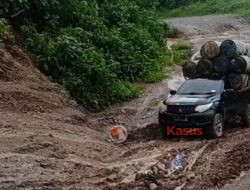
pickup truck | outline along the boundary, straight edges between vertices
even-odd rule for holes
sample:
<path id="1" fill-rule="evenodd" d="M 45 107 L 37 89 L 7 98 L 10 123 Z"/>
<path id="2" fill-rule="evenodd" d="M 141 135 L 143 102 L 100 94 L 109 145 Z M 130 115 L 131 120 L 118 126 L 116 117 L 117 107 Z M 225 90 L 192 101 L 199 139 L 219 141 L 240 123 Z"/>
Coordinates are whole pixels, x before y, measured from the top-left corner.
<path id="1" fill-rule="evenodd" d="M 202 129 L 202 135 L 205 135 L 210 138 L 218 138 L 223 136 L 224 130 L 228 123 L 233 123 L 240 124 L 245 127 L 250 127 L 250 115 L 248 109 L 248 105 L 250 94 L 249 87 L 241 90 L 234 90 L 231 86 L 227 78 L 215 79 L 209 79 L 197 78 L 195 79 L 186 80 L 178 90 L 171 90 L 169 98 L 163 102 L 162 102 L 159 113 L 159 125 L 161 129 L 161 134 L 163 138 L 170 136 L 168 132 L 169 126 L 173 126 L 177 129 L 190 129 L 191 131 L 186 131 L 185 135 L 187 135 L 196 129 Z"/>

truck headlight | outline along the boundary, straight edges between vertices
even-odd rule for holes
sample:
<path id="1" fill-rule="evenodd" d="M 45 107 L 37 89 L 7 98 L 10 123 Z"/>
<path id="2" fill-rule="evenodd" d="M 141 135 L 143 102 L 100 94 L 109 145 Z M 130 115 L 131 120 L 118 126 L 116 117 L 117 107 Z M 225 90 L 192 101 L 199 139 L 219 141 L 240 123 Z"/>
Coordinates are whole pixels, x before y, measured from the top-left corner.
<path id="1" fill-rule="evenodd" d="M 195 112 L 201 113 L 206 111 L 210 109 L 212 107 L 213 103 L 211 103 L 209 104 L 197 106 L 195 109 Z"/>
<path id="2" fill-rule="evenodd" d="M 160 108 L 160 113 L 162 113 L 166 111 L 167 111 L 167 106 L 164 101 L 163 103 L 162 101 Z"/>

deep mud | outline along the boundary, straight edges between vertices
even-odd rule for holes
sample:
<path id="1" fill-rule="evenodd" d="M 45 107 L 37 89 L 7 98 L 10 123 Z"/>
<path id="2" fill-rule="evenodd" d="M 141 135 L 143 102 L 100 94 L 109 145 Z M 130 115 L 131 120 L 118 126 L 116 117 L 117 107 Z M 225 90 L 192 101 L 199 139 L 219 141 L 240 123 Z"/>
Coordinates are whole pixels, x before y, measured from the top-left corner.
<path id="1" fill-rule="evenodd" d="M 169 90 L 177 88 L 183 81 L 180 67 L 176 66 L 170 69 L 171 77 L 157 84 L 147 85 L 145 93 L 139 98 L 130 102 L 114 106 L 102 113 L 93 114 L 87 112 L 71 100 L 67 92 L 59 86 L 50 82 L 33 66 L 32 62 L 21 49 L 11 45 L 1 49 L 0 54 L 0 160 L 0 189 L 49 189 L 53 190 L 60 189 L 88 189 L 92 190 L 105 189 L 109 190 L 118 189 L 136 189 L 140 190 L 153 188 L 168 190 L 174 189 L 178 190 L 185 189 L 210 189 L 221 188 L 226 184 L 225 189 L 233 189 L 236 180 L 242 182 L 245 188 L 249 179 L 250 159 L 250 129 L 234 128 L 227 130 L 223 138 L 209 141 L 201 138 L 183 138 L 164 140 L 160 139 L 159 129 L 153 127 L 157 122 L 157 116 L 160 102 L 166 98 Z M 250 27 L 243 19 L 230 16 L 209 16 L 200 18 L 174 19 L 170 21 L 172 25 L 183 31 L 191 41 L 194 51 L 206 40 L 211 39 L 221 40 L 227 38 L 246 39 L 250 31 Z M 122 124 L 129 130 L 129 139 L 123 144 L 115 145 L 107 141 L 107 131 L 112 125 Z M 181 170 L 174 172 L 170 170 L 171 161 L 179 151 L 185 153 L 186 159 Z"/>

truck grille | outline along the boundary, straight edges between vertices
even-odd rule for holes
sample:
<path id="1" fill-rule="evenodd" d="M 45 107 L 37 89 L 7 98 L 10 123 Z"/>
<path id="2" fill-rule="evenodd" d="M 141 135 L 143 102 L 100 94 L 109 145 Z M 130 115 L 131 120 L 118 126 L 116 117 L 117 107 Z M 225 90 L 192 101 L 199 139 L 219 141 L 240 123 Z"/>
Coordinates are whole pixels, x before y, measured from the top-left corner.
<path id="1" fill-rule="evenodd" d="M 168 110 L 167 112 L 175 114 L 190 114 L 195 112 L 195 106 L 185 105 L 186 106 L 174 105 L 168 105 Z"/>

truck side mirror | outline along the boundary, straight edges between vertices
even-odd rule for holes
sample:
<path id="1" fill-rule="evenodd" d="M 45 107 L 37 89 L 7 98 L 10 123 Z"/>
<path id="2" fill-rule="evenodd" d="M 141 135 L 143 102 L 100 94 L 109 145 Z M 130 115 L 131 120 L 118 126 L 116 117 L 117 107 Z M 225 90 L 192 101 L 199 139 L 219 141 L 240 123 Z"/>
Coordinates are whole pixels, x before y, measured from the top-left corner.
<path id="1" fill-rule="evenodd" d="M 170 90 L 170 95 L 174 95 L 178 92 L 176 90 Z"/>

